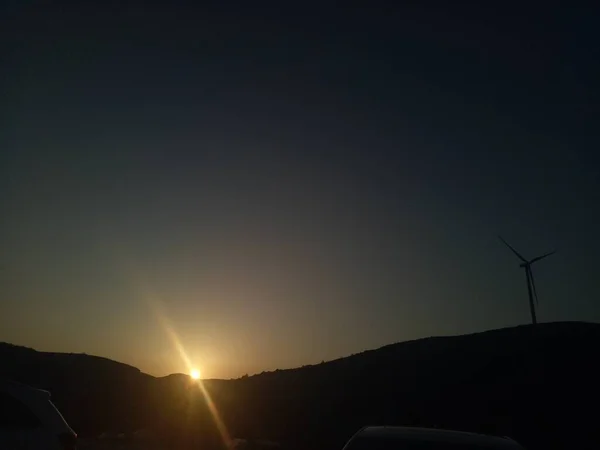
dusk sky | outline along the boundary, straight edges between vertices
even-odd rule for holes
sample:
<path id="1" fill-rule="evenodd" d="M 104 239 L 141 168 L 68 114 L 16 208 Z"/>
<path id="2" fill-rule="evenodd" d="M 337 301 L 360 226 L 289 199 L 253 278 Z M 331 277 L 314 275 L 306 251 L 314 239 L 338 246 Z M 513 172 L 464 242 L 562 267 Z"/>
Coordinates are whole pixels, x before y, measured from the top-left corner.
<path id="1" fill-rule="evenodd" d="M 530 323 L 525 276 L 516 257 L 498 240 L 499 233 L 528 258 L 556 249 L 558 253 L 533 266 L 540 299 L 538 317 L 540 322 L 576 320 L 600 322 L 600 140 L 598 11 L 567 8 L 514 8 L 503 4 L 483 8 L 433 7 L 294 8 L 282 1 L 278 8 L 163 6 L 134 7 L 10 1 L 0 9 L 1 58 L 0 63 L 0 340 L 41 350 L 95 354 L 127 363 L 156 376 L 188 371 L 175 342 L 206 378 L 223 378 L 320 362 L 399 341 L 435 335 L 459 334 Z"/>

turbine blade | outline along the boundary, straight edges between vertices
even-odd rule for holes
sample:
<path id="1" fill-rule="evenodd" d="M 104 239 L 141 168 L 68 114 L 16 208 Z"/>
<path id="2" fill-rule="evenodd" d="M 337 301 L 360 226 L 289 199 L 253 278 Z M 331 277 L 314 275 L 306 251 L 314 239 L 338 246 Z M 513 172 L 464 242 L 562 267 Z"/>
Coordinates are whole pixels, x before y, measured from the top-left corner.
<path id="1" fill-rule="evenodd" d="M 510 249 L 511 249 L 514 254 L 520 259 L 524 262 L 526 263 L 528 261 L 520 254 L 509 244 L 500 236 L 498 236 L 503 243 Z"/>
<path id="2" fill-rule="evenodd" d="M 530 263 L 530 264 L 540 260 L 557 252 L 555 251 L 557 250 L 550 252 L 546 254 L 539 256 L 535 258 L 528 262 Z"/>
<path id="3" fill-rule="evenodd" d="M 537 305 L 539 306 L 539 301 L 537 292 L 534 278 L 533 273 L 530 266 L 527 266 L 527 269 L 529 273 L 529 276 L 533 292 L 535 298 L 536 304 Z"/>

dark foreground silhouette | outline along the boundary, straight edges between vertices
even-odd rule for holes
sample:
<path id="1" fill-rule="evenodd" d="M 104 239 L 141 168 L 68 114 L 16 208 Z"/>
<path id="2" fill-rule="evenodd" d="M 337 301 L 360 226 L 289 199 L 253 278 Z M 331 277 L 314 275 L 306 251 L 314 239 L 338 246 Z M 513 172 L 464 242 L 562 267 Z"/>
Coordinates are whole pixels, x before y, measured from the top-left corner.
<path id="1" fill-rule="evenodd" d="M 208 380 L 203 382 L 231 435 L 251 439 L 269 439 L 289 448 L 341 449 L 346 440 L 362 426 L 370 424 L 429 426 L 511 436 L 530 449 L 600 448 L 600 432 L 596 431 L 600 396 L 600 365 L 596 362 L 600 339 L 600 325 L 587 323 L 550 323 L 511 328 L 455 337 L 429 338 L 395 344 L 318 365 L 266 373 L 234 380 Z M 172 443 L 218 447 L 221 439 L 201 390 L 185 374 L 156 378 L 142 373 L 136 368 L 99 357 L 76 354 L 47 353 L 0 343 L 0 377 L 8 378 L 51 391 L 53 400 L 80 436 L 96 436 L 104 432 L 132 432 L 143 428 Z"/>

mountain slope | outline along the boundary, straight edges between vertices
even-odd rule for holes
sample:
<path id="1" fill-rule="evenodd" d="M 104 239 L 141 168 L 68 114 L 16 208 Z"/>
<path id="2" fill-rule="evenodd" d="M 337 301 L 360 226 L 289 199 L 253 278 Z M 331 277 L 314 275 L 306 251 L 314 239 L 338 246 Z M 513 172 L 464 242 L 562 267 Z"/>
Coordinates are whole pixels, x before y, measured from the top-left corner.
<path id="1" fill-rule="evenodd" d="M 271 372 L 231 381 L 210 380 L 203 382 L 232 434 L 241 437 L 270 438 L 298 445 L 322 448 L 339 448 L 352 433 L 365 424 L 402 424 L 446 427 L 513 436 L 531 448 L 571 448 L 577 440 L 600 447 L 600 437 L 596 436 L 593 410 L 599 399 L 600 367 L 596 368 L 594 354 L 600 343 L 600 325 L 585 323 L 549 323 L 536 326 L 524 326 L 462 336 L 426 338 L 387 346 L 314 366 Z M 0 375 L 50 390 L 54 399 L 76 431 L 93 434 L 108 430 L 125 431 L 148 426 L 168 436 L 210 436 L 210 443 L 219 435 L 201 393 L 185 376 L 154 378 L 126 365 L 88 355 L 50 354 L 8 345 L 0 345 Z"/>
<path id="2" fill-rule="evenodd" d="M 462 336 L 430 338 L 395 344 L 316 366 L 264 374 L 237 381 L 232 387 L 233 397 L 252 411 L 252 425 L 242 419 L 239 426 L 248 425 L 247 431 L 278 439 L 290 439 L 308 444 L 322 443 L 324 447 L 339 447 L 348 436 L 364 424 L 405 424 L 446 427 L 512 436 L 521 440 L 531 448 L 552 448 L 564 441 L 566 449 L 569 439 L 599 440 L 595 433 L 595 415 L 589 413 L 589 406 L 600 400 L 599 390 L 600 370 L 594 362 L 594 351 L 600 344 L 600 325 L 583 323 L 553 323 L 536 326 L 524 326 Z"/>

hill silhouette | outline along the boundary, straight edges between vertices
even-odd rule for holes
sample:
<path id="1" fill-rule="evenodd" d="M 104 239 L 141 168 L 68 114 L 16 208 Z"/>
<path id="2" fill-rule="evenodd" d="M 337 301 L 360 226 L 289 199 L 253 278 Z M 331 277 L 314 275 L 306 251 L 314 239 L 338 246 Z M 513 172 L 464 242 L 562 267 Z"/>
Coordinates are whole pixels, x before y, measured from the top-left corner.
<path id="1" fill-rule="evenodd" d="M 235 380 L 207 380 L 203 382 L 232 436 L 280 441 L 290 447 L 341 448 L 347 438 L 359 428 L 368 424 L 393 424 L 441 427 L 511 436 L 530 448 L 600 448 L 600 436 L 596 430 L 596 408 L 600 399 L 600 366 L 595 364 L 596 349 L 600 347 L 600 324 L 564 322 L 509 328 L 461 336 L 428 338 L 399 343 L 313 366 L 264 373 Z M 90 355 L 47 353 L 0 343 L 0 376 L 50 390 L 54 400 L 72 426 L 82 435 L 96 435 L 104 431 L 125 432 L 145 428 L 154 430 L 164 438 L 218 446 L 219 434 L 200 389 L 185 374 L 156 378 L 127 365 Z"/>

